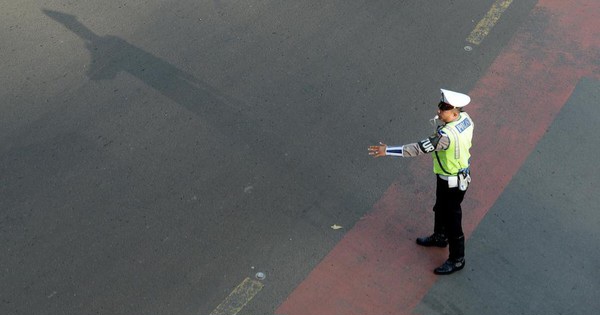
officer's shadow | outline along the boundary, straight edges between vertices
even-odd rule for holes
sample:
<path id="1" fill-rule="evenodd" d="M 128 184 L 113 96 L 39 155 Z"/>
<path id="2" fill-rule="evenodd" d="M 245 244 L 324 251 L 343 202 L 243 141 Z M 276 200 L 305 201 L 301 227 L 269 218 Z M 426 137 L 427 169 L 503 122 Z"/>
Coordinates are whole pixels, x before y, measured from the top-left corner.
<path id="1" fill-rule="evenodd" d="M 161 59 L 139 48 L 116 36 L 99 36 L 78 21 L 75 16 L 55 11 L 43 9 L 45 14 L 63 25 L 82 39 L 91 55 L 91 64 L 86 76 L 93 80 L 107 80 L 114 79 L 118 73 L 125 72 L 137 78 L 171 100 L 213 123 L 212 127 L 220 128 L 219 130 L 222 134 L 232 136 L 242 142 L 249 137 L 256 138 L 260 132 L 255 128 L 248 130 L 239 130 L 240 126 L 248 126 L 250 121 L 257 123 L 259 119 L 253 119 L 250 112 L 246 111 L 242 103 L 221 93 L 213 88 L 199 81 L 189 74 Z M 230 128 L 235 124 L 238 128 Z"/>

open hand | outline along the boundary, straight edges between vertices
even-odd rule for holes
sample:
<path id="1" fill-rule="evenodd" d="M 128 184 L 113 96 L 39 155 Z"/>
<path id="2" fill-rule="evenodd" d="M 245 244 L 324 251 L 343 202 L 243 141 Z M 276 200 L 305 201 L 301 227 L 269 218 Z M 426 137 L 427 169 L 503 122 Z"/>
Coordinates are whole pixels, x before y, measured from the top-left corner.
<path id="1" fill-rule="evenodd" d="M 387 145 L 381 142 L 380 141 L 379 145 L 369 146 L 368 151 L 369 151 L 369 155 L 375 157 L 381 157 L 386 156 L 386 153 Z"/>

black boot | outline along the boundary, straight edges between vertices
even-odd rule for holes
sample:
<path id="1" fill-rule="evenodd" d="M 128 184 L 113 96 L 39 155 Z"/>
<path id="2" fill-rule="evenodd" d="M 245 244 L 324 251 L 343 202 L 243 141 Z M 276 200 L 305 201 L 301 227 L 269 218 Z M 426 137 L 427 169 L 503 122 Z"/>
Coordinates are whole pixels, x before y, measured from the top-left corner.
<path id="1" fill-rule="evenodd" d="M 450 238 L 448 241 L 449 245 L 449 260 L 456 260 L 463 259 L 465 256 L 465 242 L 464 235 L 461 235 L 461 236 L 455 239 Z"/>
<path id="2" fill-rule="evenodd" d="M 463 269 L 465 265 L 465 261 L 463 257 L 459 259 L 449 259 L 442 265 L 434 270 L 434 273 L 440 275 L 447 275 Z"/>
<path id="3" fill-rule="evenodd" d="M 435 233 L 430 236 L 424 237 L 420 237 L 416 239 L 416 243 L 419 245 L 429 247 L 433 246 L 440 247 L 446 247 L 448 244 L 447 239 L 443 234 L 439 234 Z"/>

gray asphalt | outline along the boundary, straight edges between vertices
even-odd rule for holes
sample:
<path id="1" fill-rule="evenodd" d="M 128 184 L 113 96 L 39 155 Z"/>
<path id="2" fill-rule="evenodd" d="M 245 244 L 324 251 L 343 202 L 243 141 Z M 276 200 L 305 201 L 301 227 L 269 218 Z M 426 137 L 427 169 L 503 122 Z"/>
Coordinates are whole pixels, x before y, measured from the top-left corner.
<path id="1" fill-rule="evenodd" d="M 4 1 L 0 1 L 0 275 L 0 314 L 209 314 L 243 279 L 263 270 L 265 287 L 240 314 L 270 314 L 381 196 L 395 178 L 406 174 L 392 161 L 371 163 L 365 147 L 380 140 L 404 142 L 417 140 L 428 134 L 439 87 L 468 92 L 526 18 L 536 0 L 515 1 L 480 47 L 467 53 L 465 39 L 494 1 L 245 1 L 127 1 L 77 2 L 62 0 L 44 1 Z M 523 305 L 568 313 L 570 303 L 581 303 L 594 297 L 589 282 L 600 278 L 593 264 L 600 255 L 584 241 L 597 238 L 597 200 L 584 199 L 531 204 L 530 197 L 586 191 L 597 185 L 597 171 L 588 173 L 598 150 L 592 145 L 573 169 L 560 169 L 561 157 L 550 154 L 556 145 L 569 145 L 568 139 L 550 140 L 546 137 L 469 241 L 470 250 L 490 254 L 468 264 L 473 269 L 460 287 L 445 280 L 438 283 L 418 307 L 425 312 L 455 314 L 457 309 L 499 315 L 506 299 L 494 299 L 490 278 L 502 288 L 518 277 L 532 280 L 531 286 L 520 289 L 522 300 L 510 297 L 516 306 L 501 314 L 532 314 Z M 565 123 L 592 128 L 579 114 L 594 110 L 584 100 L 597 98 L 598 82 L 584 81 L 562 113 Z M 501 271 L 514 278 L 494 278 L 494 258 L 496 251 L 513 262 L 526 261 Z M 536 226 L 508 225 L 505 221 L 522 222 L 522 216 L 541 221 Z M 581 300 L 564 300 L 565 292 L 582 291 Z M 570 128 L 558 122 L 551 131 L 560 135 Z M 590 314 L 599 307 L 593 300 L 580 314 Z M 551 232 L 557 229 L 569 230 L 567 241 Z M 451 297 L 473 304 L 446 305 Z M 555 242 L 571 244 L 568 248 L 552 249 Z M 557 174 L 549 181 L 544 174 L 556 168 Z M 532 245 L 529 235 L 544 235 Z M 334 223 L 345 227 L 337 232 L 329 228 Z M 594 134 L 592 129 L 580 129 L 582 135 Z M 521 248 L 506 247 L 516 242 Z"/>

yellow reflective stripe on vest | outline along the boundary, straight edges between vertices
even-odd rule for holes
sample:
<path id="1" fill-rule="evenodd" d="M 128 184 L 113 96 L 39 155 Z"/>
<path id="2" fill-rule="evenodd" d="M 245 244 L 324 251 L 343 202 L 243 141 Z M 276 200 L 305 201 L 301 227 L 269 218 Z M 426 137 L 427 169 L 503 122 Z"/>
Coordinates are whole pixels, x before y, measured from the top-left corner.
<path id="1" fill-rule="evenodd" d="M 460 160 L 460 154 L 459 139 L 458 135 L 454 129 L 454 128 L 451 127 L 444 130 L 450 131 L 453 137 L 454 147 L 454 152 L 455 158 L 456 160 Z"/>

